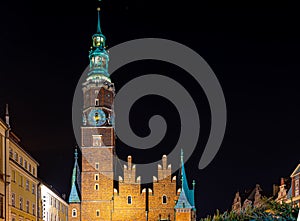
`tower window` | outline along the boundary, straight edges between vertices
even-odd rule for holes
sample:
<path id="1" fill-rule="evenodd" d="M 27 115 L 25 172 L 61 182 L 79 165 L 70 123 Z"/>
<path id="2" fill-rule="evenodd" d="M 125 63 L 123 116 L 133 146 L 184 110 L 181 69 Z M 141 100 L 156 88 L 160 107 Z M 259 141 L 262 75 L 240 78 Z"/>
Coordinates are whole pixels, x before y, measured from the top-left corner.
<path id="1" fill-rule="evenodd" d="M 77 211 L 74 207 L 74 209 L 72 209 L 72 217 L 77 217 Z"/>
<path id="2" fill-rule="evenodd" d="M 99 179 L 99 174 L 95 174 L 94 177 L 95 181 L 98 181 Z"/>
<path id="3" fill-rule="evenodd" d="M 132 197 L 130 196 L 127 197 L 127 202 L 128 204 L 132 204 Z"/>
<path id="4" fill-rule="evenodd" d="M 95 190 L 99 190 L 99 184 L 95 184 L 94 188 Z"/>
<path id="5" fill-rule="evenodd" d="M 97 169 L 98 171 L 99 167 L 99 163 L 95 163 L 95 169 Z"/>
<path id="6" fill-rule="evenodd" d="M 162 197 L 162 203 L 165 204 L 167 203 L 167 197 L 168 196 L 164 195 Z"/>
<path id="7" fill-rule="evenodd" d="M 95 99 L 95 106 L 99 106 L 99 99 Z"/>
<path id="8" fill-rule="evenodd" d="M 100 215 L 100 210 L 96 210 L 96 216 L 99 217 Z"/>

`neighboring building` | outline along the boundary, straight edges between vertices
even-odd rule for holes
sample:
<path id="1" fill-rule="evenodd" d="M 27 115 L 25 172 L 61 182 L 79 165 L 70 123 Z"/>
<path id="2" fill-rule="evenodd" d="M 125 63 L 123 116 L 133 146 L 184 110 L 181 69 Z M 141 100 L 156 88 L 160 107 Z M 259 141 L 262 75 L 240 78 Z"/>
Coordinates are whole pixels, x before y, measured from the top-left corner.
<path id="1" fill-rule="evenodd" d="M 261 205 L 262 191 L 262 190 L 259 184 L 256 184 L 255 188 L 248 190 L 241 194 L 239 191 L 235 194 L 234 200 L 232 206 L 232 211 L 236 212 L 240 212 L 248 207 L 258 207 Z"/>
<path id="2" fill-rule="evenodd" d="M 9 122 L 8 106 L 6 107 L 5 122 L 0 119 L 0 187 L 0 219 L 12 221 L 29 221 L 38 220 L 37 209 L 38 196 L 37 191 L 37 187 L 38 183 L 37 174 L 38 163 L 22 148 L 20 140 L 11 130 Z"/>
<path id="3" fill-rule="evenodd" d="M 40 191 L 41 195 L 42 211 L 42 219 L 45 221 L 67 221 L 68 219 L 68 205 L 62 197 L 50 186 L 42 182 L 41 182 L 39 186 Z"/>
<path id="4" fill-rule="evenodd" d="M 299 184 L 300 180 L 300 164 L 298 164 L 298 165 L 291 175 L 290 178 L 290 182 L 287 182 L 283 179 L 281 179 L 281 184 L 279 187 L 278 195 L 277 196 L 276 201 L 280 202 L 281 204 L 282 202 L 289 203 L 293 203 L 293 205 L 298 205 L 296 206 L 300 207 L 300 188 Z"/>
<path id="5" fill-rule="evenodd" d="M 5 123 L 0 117 L 0 220 L 13 221 L 42 221 L 41 210 L 42 212 L 41 188 L 39 188 L 40 181 L 37 176 L 39 163 L 22 147 L 20 140 L 11 130 L 9 122 L 8 107 L 6 107 Z M 67 221 L 67 210 L 68 204 L 52 191 L 52 195 L 59 203 L 55 204 L 58 208 L 57 210 L 58 218 L 50 221 Z M 42 190 L 46 190 L 46 184 L 41 184 Z"/>
<path id="6" fill-rule="evenodd" d="M 167 164 L 167 157 L 163 155 L 162 164 L 158 166 L 158 179 L 154 177 L 153 184 L 153 190 L 150 189 L 147 195 L 147 189 L 141 189 L 141 177 L 136 177 L 136 167 L 132 162 L 132 157 L 128 155 L 128 161 L 123 170 L 123 177 L 119 177 L 119 182 L 115 185 L 114 180 L 115 136 L 113 103 L 115 95 L 115 90 L 114 85 L 111 81 L 108 69 L 109 56 L 106 50 L 106 39 L 101 30 L 100 25 L 100 15 L 98 9 L 98 20 L 97 33 L 92 36 L 93 44 L 89 54 L 90 64 L 86 79 L 82 85 L 83 95 L 83 106 L 81 134 L 81 168 L 77 161 L 78 160 L 77 151 L 75 154 L 75 162 L 72 175 L 71 189 L 69 199 L 69 221 L 101 220 L 127 221 L 134 220 L 147 220 L 151 221 L 164 220 L 172 220 L 181 221 L 196 220 L 194 197 L 194 187 L 191 191 L 188 187 L 183 161 L 181 160 L 182 167 L 181 172 L 182 187 L 181 192 L 177 195 L 176 186 L 176 178 L 171 178 L 171 166 Z"/>
<path id="7" fill-rule="evenodd" d="M 11 219 L 11 221 L 29 221 L 37 220 L 37 208 L 38 210 L 37 204 L 38 200 L 37 187 L 39 182 L 37 178 L 37 169 L 39 164 L 21 147 L 19 138 L 11 132 L 9 139 L 9 173 L 11 176 L 11 182 L 9 186 L 9 193 L 10 199 L 9 204 Z"/>

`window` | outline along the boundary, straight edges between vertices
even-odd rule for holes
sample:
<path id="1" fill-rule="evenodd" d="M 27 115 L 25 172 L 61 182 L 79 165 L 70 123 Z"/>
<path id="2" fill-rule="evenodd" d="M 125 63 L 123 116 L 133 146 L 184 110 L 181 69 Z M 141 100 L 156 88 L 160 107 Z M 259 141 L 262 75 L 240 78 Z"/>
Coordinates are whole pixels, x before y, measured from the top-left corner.
<path id="1" fill-rule="evenodd" d="M 72 209 L 72 217 L 77 217 L 77 210 L 76 209 Z"/>
<path id="2" fill-rule="evenodd" d="M 31 172 L 31 164 L 29 164 L 29 172 Z"/>
<path id="3" fill-rule="evenodd" d="M 24 166 L 26 170 L 27 168 L 27 162 L 28 161 L 24 160 Z"/>
<path id="4" fill-rule="evenodd" d="M 16 182 L 16 180 L 15 177 L 16 179 L 15 173 L 14 169 L 13 171 L 12 169 L 12 176 L 11 180 L 12 182 Z"/>
<path id="5" fill-rule="evenodd" d="M 12 158 L 13 158 L 13 151 L 10 147 L 9 152 L 9 157 Z"/>
<path id="6" fill-rule="evenodd" d="M 93 139 L 93 146 L 103 146 L 103 144 L 102 135 L 92 135 Z"/>
<path id="7" fill-rule="evenodd" d="M 20 156 L 20 165 L 23 166 L 23 158 L 24 157 Z"/>
<path id="8" fill-rule="evenodd" d="M 35 204 L 32 204 L 32 214 L 35 215 Z"/>
<path id="9" fill-rule="evenodd" d="M 20 179 L 19 184 L 22 188 L 23 186 L 23 178 L 20 174 Z"/>
<path id="10" fill-rule="evenodd" d="M 95 181 L 98 181 L 99 179 L 99 174 L 95 174 L 94 177 Z"/>
<path id="11" fill-rule="evenodd" d="M 21 197 L 20 196 L 19 205 L 20 210 L 23 210 L 23 198 Z"/>
<path id="12" fill-rule="evenodd" d="M 26 212 L 29 213 L 29 201 L 27 199 L 26 204 Z"/>
<path id="13" fill-rule="evenodd" d="M 164 195 L 162 197 L 162 203 L 165 204 L 167 203 L 167 197 L 168 196 Z"/>
<path id="14" fill-rule="evenodd" d="M 99 190 L 99 184 L 95 184 L 95 185 L 94 189 L 97 190 Z"/>
<path id="15" fill-rule="evenodd" d="M 15 193 L 12 193 L 12 197 L 11 195 L 12 199 L 12 200 L 11 203 L 12 201 L 12 206 L 15 207 Z"/>
<path id="16" fill-rule="evenodd" d="M 99 99 L 95 99 L 95 106 L 99 106 Z"/>
<path id="17" fill-rule="evenodd" d="M 29 180 L 26 179 L 26 190 L 29 191 Z"/>
<path id="18" fill-rule="evenodd" d="M 33 175 L 35 175 L 35 167 L 31 168 L 33 169 Z"/>
<path id="19" fill-rule="evenodd" d="M 132 197 L 130 196 L 127 197 L 127 202 L 128 204 L 132 204 Z"/>
<path id="20" fill-rule="evenodd" d="M 95 163 L 95 169 L 99 169 L 99 163 Z"/>
<path id="21" fill-rule="evenodd" d="M 100 210 L 96 210 L 96 216 L 99 217 L 100 215 Z"/>
<path id="22" fill-rule="evenodd" d="M 32 184 L 32 194 L 35 194 L 35 184 Z"/>
<path id="23" fill-rule="evenodd" d="M 15 154 L 14 160 L 17 162 L 18 162 L 18 153 L 16 151 Z"/>

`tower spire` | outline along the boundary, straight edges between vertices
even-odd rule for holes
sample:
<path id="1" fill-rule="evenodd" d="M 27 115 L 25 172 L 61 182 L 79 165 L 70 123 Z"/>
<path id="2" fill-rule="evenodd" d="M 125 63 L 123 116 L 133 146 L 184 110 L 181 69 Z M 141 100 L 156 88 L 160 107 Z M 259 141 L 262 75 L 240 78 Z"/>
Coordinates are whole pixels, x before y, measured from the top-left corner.
<path id="1" fill-rule="evenodd" d="M 100 7 L 97 8 L 98 14 L 98 19 L 97 30 L 97 34 L 102 34 L 101 30 L 100 17 L 100 9 L 101 11 Z"/>
<path id="2" fill-rule="evenodd" d="M 79 168 L 77 160 L 78 160 L 78 154 L 77 149 L 76 147 L 74 154 L 74 158 L 75 160 L 72 175 L 71 187 L 71 191 L 69 197 L 69 203 L 80 203 L 80 197 L 79 193 L 80 193 L 77 181 L 78 177 L 80 176 L 79 171 L 80 171 Z"/>

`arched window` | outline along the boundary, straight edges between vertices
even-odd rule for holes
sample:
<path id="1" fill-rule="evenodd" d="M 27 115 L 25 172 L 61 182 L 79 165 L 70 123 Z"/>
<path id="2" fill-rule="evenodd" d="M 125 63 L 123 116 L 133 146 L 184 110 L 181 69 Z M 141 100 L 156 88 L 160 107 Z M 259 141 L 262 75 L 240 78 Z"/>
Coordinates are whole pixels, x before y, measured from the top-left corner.
<path id="1" fill-rule="evenodd" d="M 167 197 L 168 196 L 164 195 L 162 197 L 162 203 L 165 204 L 167 203 Z"/>
<path id="2" fill-rule="evenodd" d="M 132 204 L 132 197 L 130 196 L 127 197 L 127 202 L 128 204 Z"/>
<path id="3" fill-rule="evenodd" d="M 77 217 L 77 209 L 73 208 L 75 209 L 72 209 L 72 217 Z"/>

